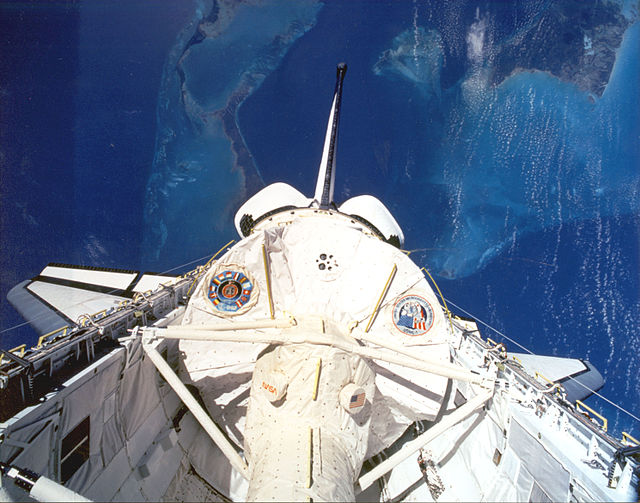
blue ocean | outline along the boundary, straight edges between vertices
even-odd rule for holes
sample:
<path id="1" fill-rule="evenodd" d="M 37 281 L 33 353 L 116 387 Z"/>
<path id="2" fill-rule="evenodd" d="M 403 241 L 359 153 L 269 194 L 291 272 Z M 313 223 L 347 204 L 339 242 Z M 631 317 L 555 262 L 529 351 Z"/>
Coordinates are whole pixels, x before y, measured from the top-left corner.
<path id="1" fill-rule="evenodd" d="M 618 436 L 624 431 L 640 438 L 640 361 L 637 352 L 640 342 L 640 23 L 637 3 L 569 0 L 484 1 L 364 0 L 235 2 L 219 0 L 88 0 L 81 2 L 0 2 L 0 347 L 7 349 L 38 338 L 6 301 L 6 292 L 20 281 L 36 276 L 49 261 L 180 274 L 201 263 L 236 235 L 232 217 L 242 202 L 267 184 L 283 180 L 309 195 L 313 194 L 338 61 L 348 62 L 337 156 L 336 201 L 367 193 L 382 199 L 402 227 L 412 259 L 432 273 L 455 313 L 480 319 L 483 335 L 505 344 L 508 350 L 589 359 L 605 376 L 606 386 L 586 403 L 609 418 L 609 431 Z"/>

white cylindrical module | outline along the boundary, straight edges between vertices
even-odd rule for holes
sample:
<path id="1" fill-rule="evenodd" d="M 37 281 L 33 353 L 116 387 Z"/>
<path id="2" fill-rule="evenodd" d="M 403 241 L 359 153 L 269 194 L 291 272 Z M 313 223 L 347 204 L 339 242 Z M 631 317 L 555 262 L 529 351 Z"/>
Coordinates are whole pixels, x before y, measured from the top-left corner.
<path id="1" fill-rule="evenodd" d="M 277 346 L 257 359 L 253 374 L 251 392 L 244 430 L 245 450 L 251 474 L 246 500 L 251 501 L 324 501 L 355 501 L 354 483 L 366 456 L 370 423 L 365 416 L 369 407 L 362 407 L 360 403 L 375 393 L 375 374 L 368 364 L 358 356 L 333 347 L 304 344 Z M 346 388 L 346 406 L 341 406 L 340 394 Z M 353 407 L 349 407 L 352 394 L 356 396 Z"/>

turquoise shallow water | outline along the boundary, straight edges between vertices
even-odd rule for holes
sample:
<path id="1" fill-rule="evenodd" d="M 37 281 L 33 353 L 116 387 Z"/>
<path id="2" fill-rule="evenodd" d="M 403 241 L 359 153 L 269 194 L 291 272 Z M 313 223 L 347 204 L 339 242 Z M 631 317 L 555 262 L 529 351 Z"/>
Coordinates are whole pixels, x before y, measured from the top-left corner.
<path id="1" fill-rule="evenodd" d="M 637 414 L 640 409 L 639 363 L 633 352 L 639 342 L 640 286 L 637 272 L 640 255 L 639 206 L 640 114 L 638 100 L 640 30 L 633 7 L 624 12 L 591 2 L 458 2 L 445 8 L 438 2 L 266 2 L 258 8 L 242 6 L 229 17 L 210 2 L 155 3 L 150 16 L 147 2 L 140 0 L 118 7 L 92 2 L 73 7 L 0 7 L 0 18 L 13 52 L 3 60 L 1 140 L 3 185 L 3 292 L 50 261 L 163 271 L 211 253 L 235 235 L 231 218 L 242 201 L 268 183 L 284 180 L 310 195 L 314 188 L 337 62 L 348 61 L 338 154 L 337 200 L 368 192 L 383 200 L 403 227 L 413 259 L 431 269 L 449 299 L 535 352 L 591 359 L 608 381 L 602 393 Z M 6 331 L 20 320 L 3 303 L 2 347 L 9 347 L 33 335 L 25 331 Z M 590 403 L 606 411 L 615 430 L 638 431 L 638 425 L 597 398 Z"/>

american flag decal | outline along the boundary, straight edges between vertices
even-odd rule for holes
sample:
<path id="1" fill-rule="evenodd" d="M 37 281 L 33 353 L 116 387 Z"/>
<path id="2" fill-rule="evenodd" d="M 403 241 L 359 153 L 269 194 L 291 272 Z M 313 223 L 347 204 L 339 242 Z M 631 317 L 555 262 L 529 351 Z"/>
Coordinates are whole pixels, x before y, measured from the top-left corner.
<path id="1" fill-rule="evenodd" d="M 352 395 L 350 401 L 349 408 L 358 408 L 363 406 L 365 402 L 365 394 L 364 392 L 356 395 Z"/>

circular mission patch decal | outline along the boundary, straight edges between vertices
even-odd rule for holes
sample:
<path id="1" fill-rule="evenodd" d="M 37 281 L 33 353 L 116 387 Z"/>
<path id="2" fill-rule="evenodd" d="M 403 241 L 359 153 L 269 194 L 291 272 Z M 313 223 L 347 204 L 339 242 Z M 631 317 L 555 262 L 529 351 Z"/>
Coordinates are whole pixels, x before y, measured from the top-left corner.
<path id="1" fill-rule="evenodd" d="M 226 270 L 212 277 L 209 284 L 208 298 L 217 310 L 232 313 L 238 311 L 250 301 L 253 288 L 253 283 L 241 272 L 230 270 Z"/>
<path id="2" fill-rule="evenodd" d="M 434 313 L 432 307 L 426 299 L 416 295 L 408 295 L 398 300 L 393 307 L 393 321 L 396 328 L 406 335 L 413 336 L 419 336 L 425 334 L 432 327 L 434 319 Z"/>

